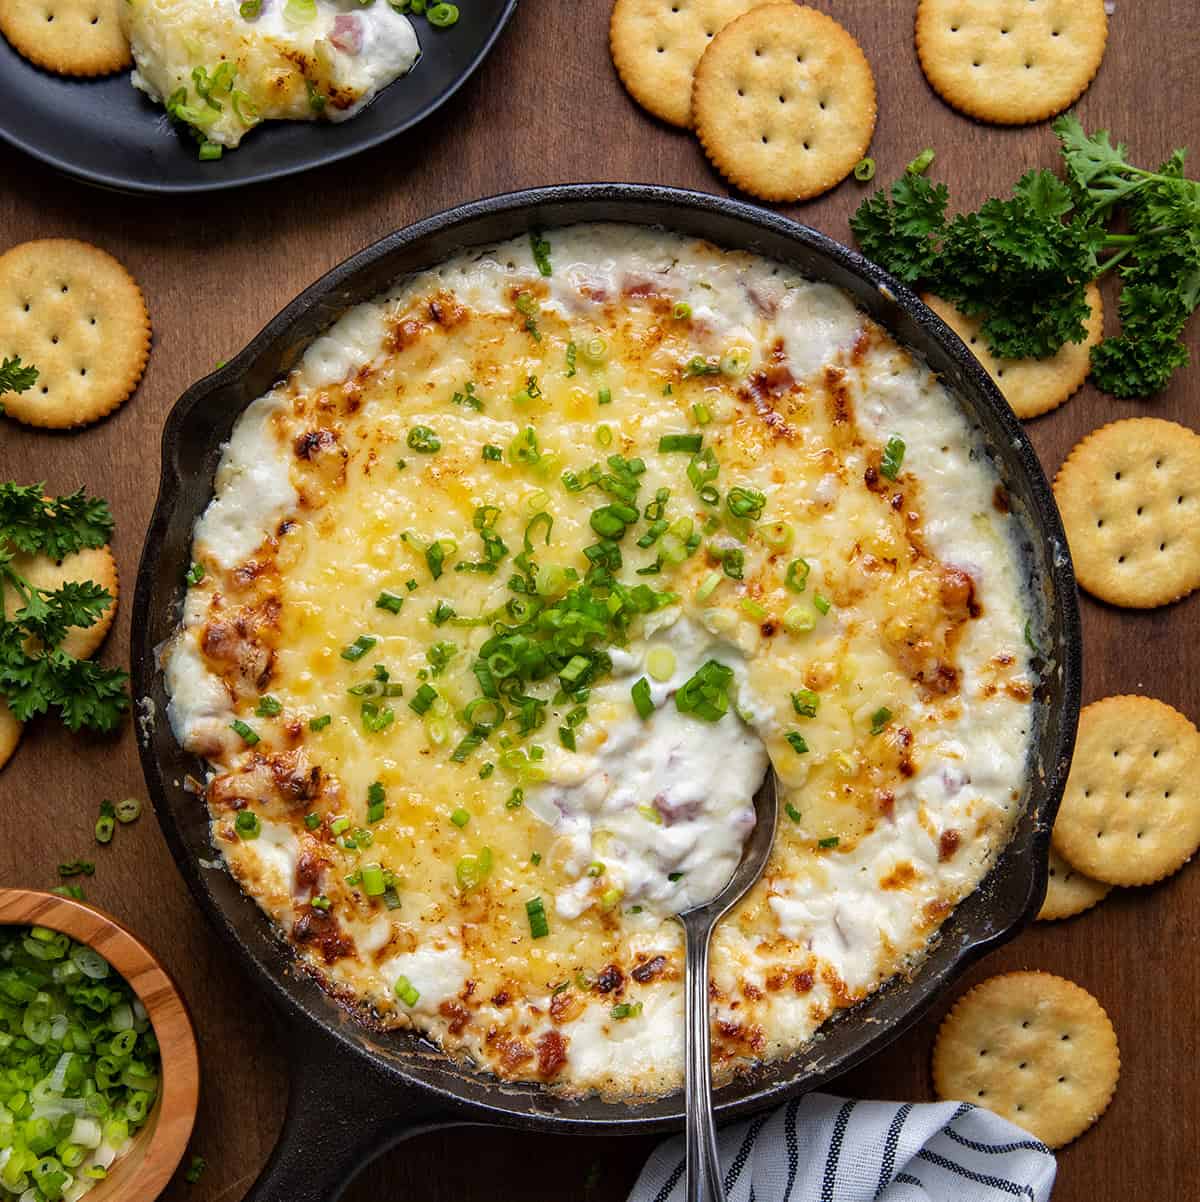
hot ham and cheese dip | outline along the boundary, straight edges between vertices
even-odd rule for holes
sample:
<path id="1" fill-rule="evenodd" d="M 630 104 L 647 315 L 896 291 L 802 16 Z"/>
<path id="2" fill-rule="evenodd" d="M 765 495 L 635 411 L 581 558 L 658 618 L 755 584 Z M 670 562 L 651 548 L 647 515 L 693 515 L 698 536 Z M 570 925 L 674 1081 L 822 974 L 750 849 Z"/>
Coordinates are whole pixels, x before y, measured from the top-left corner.
<path id="1" fill-rule="evenodd" d="M 772 261 L 656 231 L 612 225 L 575 227 L 461 256 L 350 312 L 309 348 L 297 370 L 244 412 L 223 452 L 212 502 L 198 524 L 181 625 L 164 658 L 173 730 L 209 767 L 204 789 L 215 847 L 313 973 L 372 1024 L 417 1027 L 447 1051 L 501 1077 L 632 1099 L 675 1088 L 683 1071 L 682 937 L 672 914 L 720 890 L 756 820 L 751 799 L 771 764 L 781 780 L 779 829 L 766 875 L 716 932 L 710 966 L 714 1053 L 721 1074 L 797 1051 L 832 1017 L 913 965 L 958 901 L 979 885 L 1021 808 L 1034 714 L 1018 528 L 977 432 L 941 381 L 836 290 Z"/>
<path id="2" fill-rule="evenodd" d="M 266 120 L 345 120 L 356 115 L 386 86 L 410 70 L 419 56 L 419 44 L 409 19 L 382 0 L 160 0 L 122 0 L 120 17 L 136 63 L 131 82 L 212 147 L 235 148 L 251 129 Z"/>

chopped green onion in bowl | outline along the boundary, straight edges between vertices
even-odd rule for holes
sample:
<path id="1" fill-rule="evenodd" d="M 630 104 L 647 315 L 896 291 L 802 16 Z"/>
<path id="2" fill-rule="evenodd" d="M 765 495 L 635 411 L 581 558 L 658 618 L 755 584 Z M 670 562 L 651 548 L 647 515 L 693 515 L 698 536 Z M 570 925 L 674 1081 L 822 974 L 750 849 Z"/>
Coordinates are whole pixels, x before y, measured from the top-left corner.
<path id="1" fill-rule="evenodd" d="M 97 952 L 60 932 L 37 926 L 0 926 L 0 1201 L 53 1202 L 77 1197 L 107 1176 L 109 1168 L 147 1120 L 160 1089 L 161 1065 L 158 1045 L 146 1011 L 132 990 Z"/>

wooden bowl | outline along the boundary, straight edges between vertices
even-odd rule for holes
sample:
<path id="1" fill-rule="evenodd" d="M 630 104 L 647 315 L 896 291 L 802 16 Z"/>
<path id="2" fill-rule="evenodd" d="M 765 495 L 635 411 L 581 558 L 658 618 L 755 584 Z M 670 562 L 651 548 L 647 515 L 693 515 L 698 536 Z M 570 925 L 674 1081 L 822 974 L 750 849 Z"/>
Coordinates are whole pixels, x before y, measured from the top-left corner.
<path id="1" fill-rule="evenodd" d="M 153 1110 L 126 1152 L 113 1163 L 108 1176 L 85 1195 L 87 1202 L 153 1202 L 168 1183 L 184 1156 L 195 1120 L 199 1094 L 199 1065 L 195 1034 L 182 995 L 152 953 L 110 914 L 70 898 L 33 890 L 0 888 L 0 925 L 38 925 L 62 932 L 100 953 L 129 984 L 146 1009 L 160 1047 L 161 1065 L 160 1089 Z"/>

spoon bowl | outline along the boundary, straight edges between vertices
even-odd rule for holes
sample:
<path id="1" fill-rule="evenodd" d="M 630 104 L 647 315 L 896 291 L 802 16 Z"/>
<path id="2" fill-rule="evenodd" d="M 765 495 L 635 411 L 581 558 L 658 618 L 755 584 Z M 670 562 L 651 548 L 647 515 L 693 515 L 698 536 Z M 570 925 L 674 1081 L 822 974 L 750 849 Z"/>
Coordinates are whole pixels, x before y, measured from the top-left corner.
<path id="1" fill-rule="evenodd" d="M 688 1202 L 724 1202 L 725 1196 L 716 1148 L 711 1075 L 710 1024 L 708 989 L 708 958 L 711 935 L 718 922 L 748 891 L 761 876 L 775 841 L 778 807 L 778 780 L 772 766 L 755 796 L 756 821 L 738 865 L 727 884 L 714 898 L 676 914 L 685 931 L 685 1040 L 686 1176 L 685 1197 Z"/>

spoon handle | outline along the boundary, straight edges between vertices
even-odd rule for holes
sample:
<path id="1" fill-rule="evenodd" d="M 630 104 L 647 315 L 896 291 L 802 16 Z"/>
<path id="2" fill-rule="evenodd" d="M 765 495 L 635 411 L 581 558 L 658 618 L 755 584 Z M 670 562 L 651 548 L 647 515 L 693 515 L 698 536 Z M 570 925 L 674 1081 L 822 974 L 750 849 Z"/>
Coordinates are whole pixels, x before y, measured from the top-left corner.
<path id="1" fill-rule="evenodd" d="M 686 1202 L 726 1202 L 717 1152 L 712 1097 L 708 978 L 708 956 L 712 922 L 708 917 L 693 921 L 683 920 L 686 939 L 685 981 L 686 989 L 685 1097 L 686 1105 Z"/>

